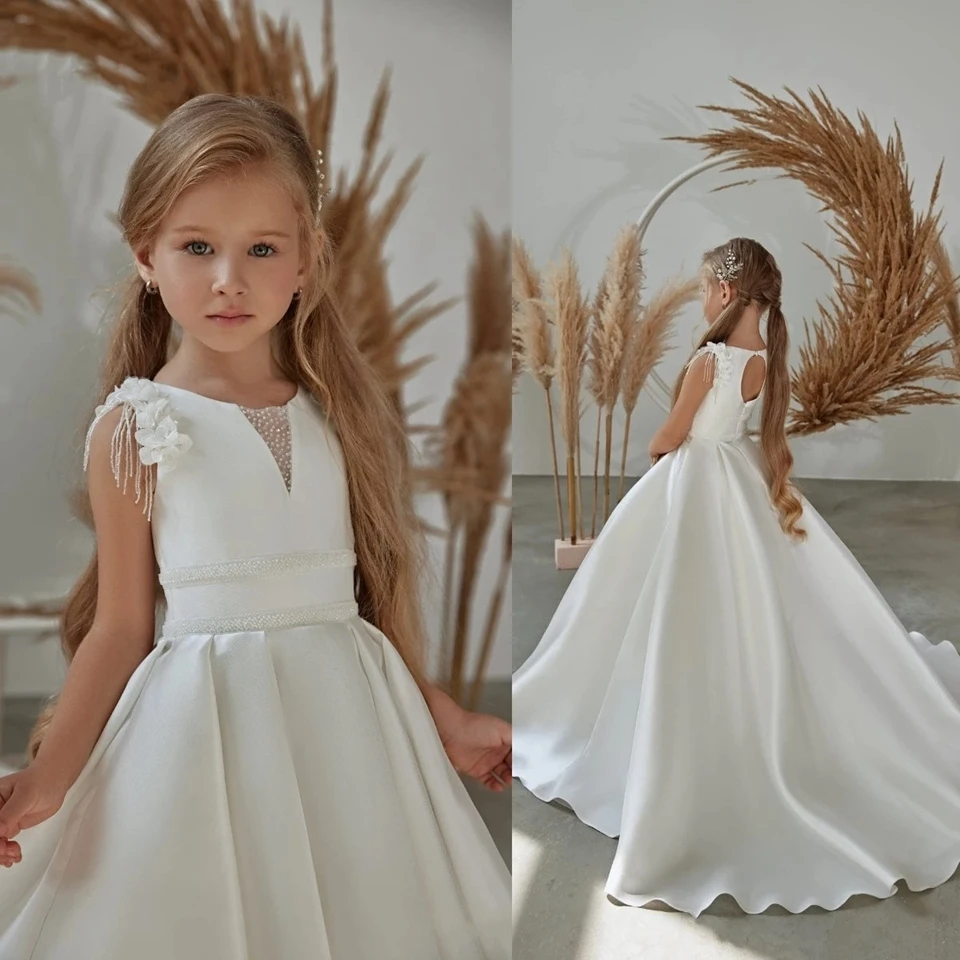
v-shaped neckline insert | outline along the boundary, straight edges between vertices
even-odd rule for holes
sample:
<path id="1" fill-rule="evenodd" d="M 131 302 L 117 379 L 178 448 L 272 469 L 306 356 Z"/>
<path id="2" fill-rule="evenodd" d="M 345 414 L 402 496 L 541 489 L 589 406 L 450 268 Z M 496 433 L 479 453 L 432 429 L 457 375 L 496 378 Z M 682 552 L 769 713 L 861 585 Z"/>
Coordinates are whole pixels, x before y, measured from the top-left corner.
<path id="1" fill-rule="evenodd" d="M 246 407 L 231 401 L 226 401 L 210 397 L 185 388 L 153 381 L 158 388 L 167 388 L 199 399 L 223 408 L 232 409 L 239 413 L 249 428 L 253 430 L 271 457 L 288 499 L 292 497 L 295 475 L 295 459 L 294 421 L 291 415 L 291 409 L 302 395 L 303 389 L 298 384 L 296 392 L 292 398 L 283 404 L 260 407 Z M 287 450 L 275 450 L 270 441 L 261 431 L 257 424 L 258 419 L 264 425 L 269 418 L 267 414 L 276 411 L 281 411 L 285 418 L 288 433 Z M 283 461 L 288 461 L 286 468 L 289 472 L 289 485 Z"/>

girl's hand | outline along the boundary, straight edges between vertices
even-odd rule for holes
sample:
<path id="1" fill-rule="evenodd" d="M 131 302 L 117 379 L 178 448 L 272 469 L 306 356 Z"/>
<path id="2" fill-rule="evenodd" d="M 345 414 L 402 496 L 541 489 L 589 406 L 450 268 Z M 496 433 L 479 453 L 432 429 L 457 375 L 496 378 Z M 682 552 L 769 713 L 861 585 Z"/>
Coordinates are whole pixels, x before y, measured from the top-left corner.
<path id="1" fill-rule="evenodd" d="M 25 769 L 0 778 L 0 863 L 8 867 L 20 861 L 22 856 L 20 845 L 11 839 L 22 830 L 37 825 L 55 814 L 62 806 L 66 790 L 47 774 L 44 768 L 35 762 Z"/>
<path id="2" fill-rule="evenodd" d="M 457 706 L 455 711 L 447 711 L 442 724 L 438 724 L 438 732 L 447 755 L 457 772 L 473 777 L 489 789 L 501 793 L 512 780 L 511 760 L 512 756 L 512 730 L 509 723 L 491 715 L 472 712 Z"/>

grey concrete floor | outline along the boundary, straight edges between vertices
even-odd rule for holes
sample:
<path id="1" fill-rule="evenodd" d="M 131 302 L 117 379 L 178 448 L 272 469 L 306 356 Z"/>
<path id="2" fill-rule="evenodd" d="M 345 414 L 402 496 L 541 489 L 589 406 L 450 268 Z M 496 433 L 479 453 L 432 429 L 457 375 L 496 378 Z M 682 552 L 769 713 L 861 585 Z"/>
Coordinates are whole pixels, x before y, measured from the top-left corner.
<path id="1" fill-rule="evenodd" d="M 958 960 L 960 956 L 960 873 L 936 889 L 918 893 L 902 890 L 886 901 L 859 895 L 834 912 L 813 908 L 798 916 L 774 906 L 761 915 L 745 915 L 730 897 L 722 897 L 698 919 L 679 913 L 613 905 L 602 892 L 617 843 L 580 822 L 566 807 L 537 800 L 514 780 L 513 797 L 514 960 L 881 960 Z M 802 491 L 852 551 L 902 621 L 935 642 L 946 639 L 960 647 L 960 483 L 799 480 Z M 552 478 L 513 476 L 513 609 L 515 669 L 531 654 L 574 573 L 557 571 L 553 563 L 556 511 Z M 583 500 L 592 505 L 592 487 Z"/>

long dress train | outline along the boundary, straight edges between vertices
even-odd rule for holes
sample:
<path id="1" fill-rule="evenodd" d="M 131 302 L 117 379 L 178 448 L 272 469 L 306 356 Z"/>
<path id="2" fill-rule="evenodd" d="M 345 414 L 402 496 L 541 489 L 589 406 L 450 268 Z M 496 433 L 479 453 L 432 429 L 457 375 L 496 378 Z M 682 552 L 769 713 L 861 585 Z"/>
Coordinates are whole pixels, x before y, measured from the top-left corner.
<path id="1" fill-rule="evenodd" d="M 513 677 L 514 773 L 537 798 L 566 802 L 583 822 L 619 840 L 605 891 L 620 903 L 641 905 L 657 899 L 696 916 L 725 892 L 751 914 L 777 903 L 796 913 L 814 904 L 834 909 L 855 893 L 889 897 L 902 877 L 913 891 L 935 886 L 952 876 L 960 860 L 960 659 L 951 643 L 934 644 L 904 628 L 859 564 L 806 499 L 803 504 L 804 543 L 785 536 L 768 494 L 759 448 L 744 430 L 752 405 L 741 396 L 741 374 L 754 352 L 712 343 L 703 349 L 714 357 L 714 384 L 698 411 L 688 439 L 649 470 L 615 508 L 576 574 L 535 650 Z"/>

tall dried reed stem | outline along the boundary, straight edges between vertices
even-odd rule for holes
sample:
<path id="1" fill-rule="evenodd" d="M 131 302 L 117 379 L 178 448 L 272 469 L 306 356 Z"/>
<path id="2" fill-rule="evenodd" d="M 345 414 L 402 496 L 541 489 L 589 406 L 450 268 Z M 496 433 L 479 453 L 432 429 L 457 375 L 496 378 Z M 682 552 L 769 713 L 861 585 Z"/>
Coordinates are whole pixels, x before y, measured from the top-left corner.
<path id="1" fill-rule="evenodd" d="M 511 571 L 512 549 L 512 531 L 508 522 L 504 534 L 503 553 L 493 594 L 492 602 L 488 610 L 481 642 L 479 659 L 473 682 L 470 687 L 467 706 L 471 710 L 477 710 L 485 678 L 487 673 L 498 621 Z"/>
<path id="2" fill-rule="evenodd" d="M 579 448 L 580 393 L 585 357 L 590 307 L 582 295 L 577 266 L 570 251 L 564 248 L 558 263 L 549 270 L 546 284 L 552 316 L 557 330 L 557 376 L 561 402 L 561 422 L 566 446 L 568 501 L 571 544 L 577 543 L 578 485 L 578 472 L 576 466 L 576 453 Z"/>
<path id="3" fill-rule="evenodd" d="M 625 472 L 632 414 L 647 378 L 671 346 L 670 339 L 678 316 L 683 307 L 698 297 L 699 280 L 674 277 L 667 281 L 648 304 L 641 308 L 639 319 L 634 324 L 628 340 L 622 378 L 621 401 L 626 417 L 623 436 L 618 495 L 618 501 L 624 494 Z"/>
<path id="4" fill-rule="evenodd" d="M 595 323 L 596 335 L 593 339 L 596 368 L 600 385 L 595 395 L 596 402 L 605 414 L 605 453 L 603 515 L 605 521 L 610 511 L 610 464 L 612 448 L 612 427 L 613 413 L 621 388 L 626 347 L 631 330 L 636 326 L 639 313 L 642 281 L 642 253 L 635 224 L 621 228 L 608 260 L 595 305 Z"/>
<path id="5" fill-rule="evenodd" d="M 515 237 L 513 245 L 513 296 L 519 315 L 518 323 L 522 348 L 523 362 L 526 369 L 544 390 L 547 410 L 558 520 L 558 535 L 562 541 L 565 535 L 551 389 L 555 371 L 555 356 L 550 318 L 544 302 L 541 277 L 521 239 Z"/>
<path id="6" fill-rule="evenodd" d="M 470 640 L 470 623 L 482 558 L 494 510 L 509 474 L 506 450 L 511 421 L 511 343 L 512 311 L 509 234 L 495 236 L 479 216 L 474 223 L 475 256 L 470 270 L 468 359 L 444 411 L 442 430 L 433 445 L 447 474 L 470 473 L 480 495 L 445 495 L 448 525 L 443 613 L 442 675 L 453 697 L 459 700 L 464 694 L 464 672 Z M 486 644 L 495 627 L 490 625 L 480 641 Z M 481 670 L 487 669 L 481 648 Z M 484 677 L 480 673 L 473 682 L 482 684 Z M 499 611 L 499 601 L 494 594 L 493 603 Z"/>
<path id="7" fill-rule="evenodd" d="M 455 389 L 454 399 L 447 405 L 450 425 L 459 420 L 460 428 L 451 432 L 459 436 L 470 448 L 454 450 L 455 455 L 476 466 L 482 489 L 500 492 L 509 473 L 505 449 L 511 419 L 509 358 L 506 351 L 480 354 L 469 364 Z M 455 594 L 452 652 L 448 682 L 451 696 L 460 701 L 463 692 L 464 670 L 473 602 L 481 560 L 492 518 L 492 505 L 473 497 L 463 507 L 451 529 L 462 528 L 463 540 L 458 582 Z"/>

